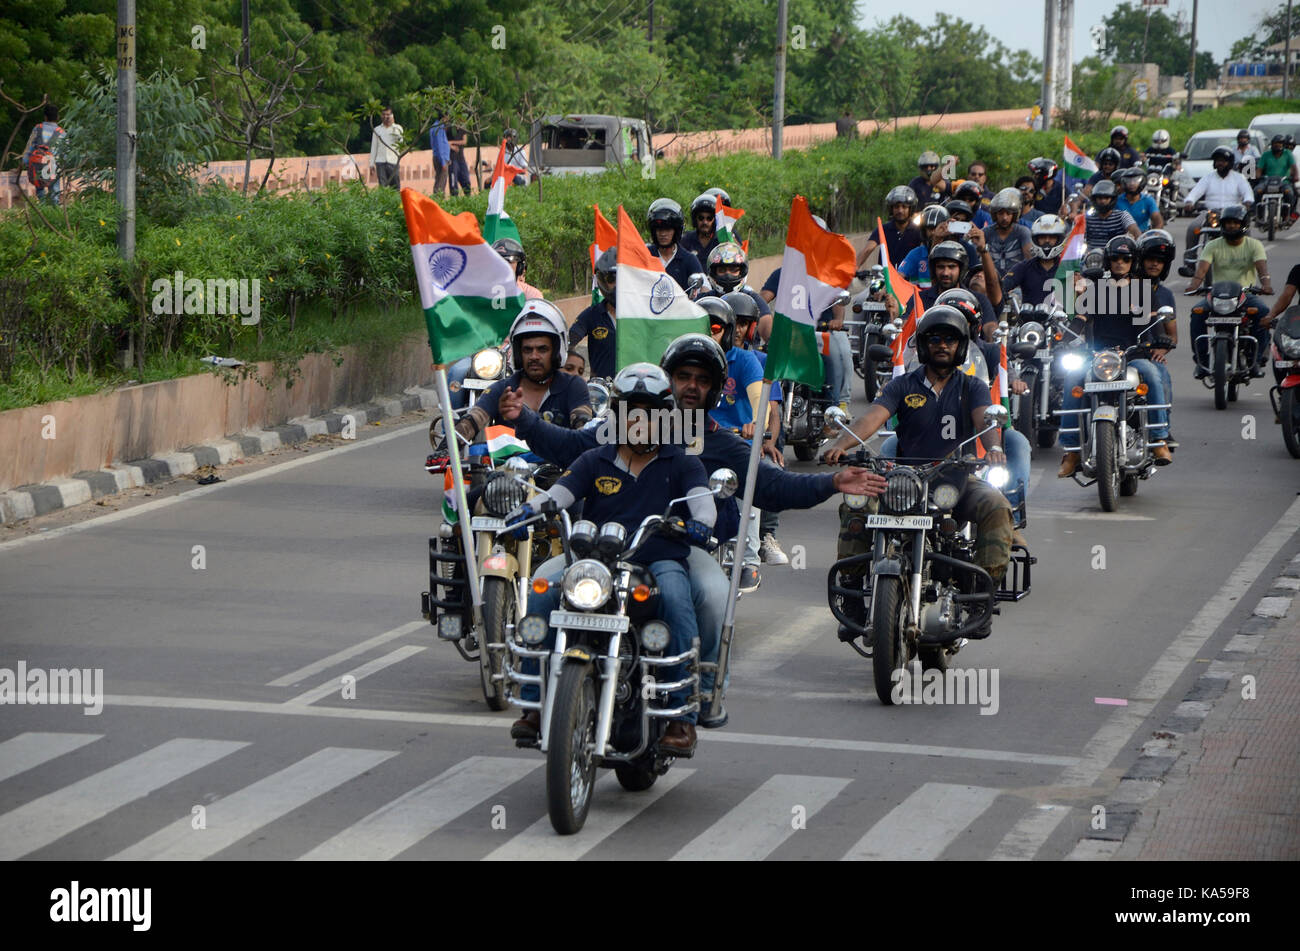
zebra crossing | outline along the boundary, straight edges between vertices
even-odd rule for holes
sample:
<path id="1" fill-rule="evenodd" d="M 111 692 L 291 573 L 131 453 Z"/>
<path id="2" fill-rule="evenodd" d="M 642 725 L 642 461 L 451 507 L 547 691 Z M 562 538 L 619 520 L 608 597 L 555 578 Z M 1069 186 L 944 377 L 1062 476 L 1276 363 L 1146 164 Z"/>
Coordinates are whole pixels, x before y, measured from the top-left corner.
<path id="1" fill-rule="evenodd" d="M 464 759 L 374 807 L 359 820 L 283 857 L 308 861 L 392 860 L 423 843 L 422 854 L 437 855 L 438 837 L 473 817 L 483 825 L 484 860 L 576 860 L 642 822 L 673 861 L 762 860 L 772 856 L 859 780 L 844 777 L 777 773 L 723 803 L 721 812 L 702 831 L 679 809 L 654 808 L 669 796 L 717 791 L 701 788 L 708 770 L 676 766 L 644 793 L 624 792 L 609 771 L 600 771 L 587 824 L 578 836 L 557 836 L 544 812 L 544 760 L 537 756 L 472 756 Z M 196 860 L 210 858 L 293 814 L 326 807 L 321 800 L 350 782 L 366 796 L 381 783 L 366 785 L 369 773 L 399 755 L 399 751 L 328 747 L 289 763 L 273 763 L 269 772 L 205 805 L 205 822 L 198 831 L 189 812 L 160 817 L 156 830 L 105 858 L 113 860 Z M 0 859 L 23 859 L 99 822 L 112 822 L 111 815 L 254 744 L 250 742 L 176 737 L 0 813 Z M 836 859 L 935 859 L 985 813 L 1004 790 L 926 781 L 873 824 L 838 840 Z M 91 748 L 104 734 L 26 732 L 0 742 L 0 794 L 13 798 L 11 779 Z M 519 831 L 492 831 L 490 816 L 516 785 L 515 800 L 525 795 L 533 811 Z M 391 786 L 384 783 L 382 796 L 393 794 Z"/>

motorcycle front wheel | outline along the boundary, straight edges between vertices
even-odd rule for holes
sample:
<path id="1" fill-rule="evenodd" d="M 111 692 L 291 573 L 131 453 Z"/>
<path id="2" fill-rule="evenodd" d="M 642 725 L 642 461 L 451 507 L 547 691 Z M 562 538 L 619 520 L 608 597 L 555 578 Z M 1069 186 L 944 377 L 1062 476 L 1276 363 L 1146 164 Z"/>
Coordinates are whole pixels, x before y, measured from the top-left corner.
<path id="1" fill-rule="evenodd" d="M 1095 442 L 1096 478 L 1102 511 L 1113 512 L 1117 510 L 1121 483 L 1118 461 L 1116 457 L 1116 432 L 1114 422 L 1103 420 L 1096 423 Z"/>
<path id="2" fill-rule="evenodd" d="M 1300 459 L 1300 395 L 1300 388 L 1291 387 L 1282 389 L 1279 402 L 1279 416 L 1285 444 L 1288 451 L 1294 458 Z"/>
<path id="3" fill-rule="evenodd" d="M 595 776 L 596 689 L 594 671 L 590 664 L 564 663 L 553 704 L 549 729 L 550 739 L 546 767 L 546 781 L 549 818 L 556 832 L 562 835 L 576 834 L 584 826 L 590 805 Z"/>
<path id="4" fill-rule="evenodd" d="M 905 674 L 908 659 L 904 633 L 907 606 L 903 600 L 901 580 L 895 577 L 878 577 L 876 584 L 876 591 L 872 602 L 873 676 L 877 695 L 883 705 L 894 705 L 893 688 Z"/>
<path id="5" fill-rule="evenodd" d="M 500 711 L 507 708 L 504 679 L 493 679 L 504 672 L 505 650 L 507 626 L 513 626 L 517 621 L 517 602 L 510 585 L 503 578 L 489 577 L 484 579 L 482 588 L 484 633 L 480 646 L 480 664 L 481 686 L 489 710 Z M 502 649 L 490 650 L 488 645 L 501 645 Z"/>

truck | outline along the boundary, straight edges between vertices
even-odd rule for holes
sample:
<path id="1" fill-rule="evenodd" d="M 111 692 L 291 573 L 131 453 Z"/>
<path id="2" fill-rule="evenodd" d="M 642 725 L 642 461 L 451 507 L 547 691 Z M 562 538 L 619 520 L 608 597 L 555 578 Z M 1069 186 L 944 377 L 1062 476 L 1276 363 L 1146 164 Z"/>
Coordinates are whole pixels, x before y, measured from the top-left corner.
<path id="1" fill-rule="evenodd" d="M 662 151 L 657 152 L 653 149 L 651 136 L 644 120 L 610 115 L 578 114 L 547 115 L 531 124 L 529 140 L 530 165 L 544 175 L 579 175 L 603 173 L 609 165 L 640 165 L 642 177 L 655 178 L 655 159 L 664 157 Z"/>

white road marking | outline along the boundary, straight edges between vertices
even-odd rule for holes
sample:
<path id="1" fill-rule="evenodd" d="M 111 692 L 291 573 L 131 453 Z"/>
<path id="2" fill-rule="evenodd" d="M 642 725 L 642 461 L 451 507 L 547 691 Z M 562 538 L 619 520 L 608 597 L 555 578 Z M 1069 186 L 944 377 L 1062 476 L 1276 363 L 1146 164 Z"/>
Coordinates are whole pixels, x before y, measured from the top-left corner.
<path id="1" fill-rule="evenodd" d="M 306 861 L 337 860 L 385 861 L 394 858 L 440 828 L 537 769 L 544 761 L 536 759 L 472 756 L 382 807 L 300 857 Z"/>
<path id="2" fill-rule="evenodd" d="M 625 791 L 614 781 L 602 782 L 593 792 L 593 800 L 587 820 L 580 834 L 572 836 L 561 836 L 555 833 L 548 817 L 543 817 L 485 857 L 486 861 L 528 860 L 562 861 L 579 859 L 691 775 L 695 770 L 676 767 L 663 776 L 647 791 L 635 793 Z M 608 775 L 603 769 L 599 775 Z"/>
<path id="3" fill-rule="evenodd" d="M 352 677 L 357 682 L 370 675 L 402 661 L 425 650 L 424 646 L 406 645 L 380 657 L 373 659 L 341 676 Z M 332 679 L 297 696 L 285 701 L 285 705 L 309 705 L 329 696 L 341 693 L 342 686 L 342 677 Z"/>
<path id="4" fill-rule="evenodd" d="M 1035 517 L 1044 518 L 1079 519 L 1101 521 L 1156 521 L 1154 517 L 1122 512 L 1082 511 L 1070 511 L 1035 508 L 1030 513 Z"/>
<path id="5" fill-rule="evenodd" d="M 709 735 L 709 743 L 716 742 L 795 747 L 853 752 L 934 756 L 1043 765 L 1070 766 L 1078 762 L 1077 757 L 981 749 L 971 749 L 928 745 L 913 743 L 891 743 L 871 741 L 717 732 Z"/>
<path id="6" fill-rule="evenodd" d="M 15 859 L 41 848 L 133 801 L 149 794 L 248 745 L 244 742 L 191 739 L 173 739 L 125 761 L 47 795 L 31 801 L 0 817 L 0 860 Z"/>
<path id="7" fill-rule="evenodd" d="M 18 735 L 0 744 L 0 782 L 5 780 L 102 738 L 102 734 L 30 732 Z"/>
<path id="8" fill-rule="evenodd" d="M 771 777 L 739 804 L 673 856 L 674 861 L 726 860 L 753 861 L 765 859 L 796 831 L 797 806 L 802 809 L 802 818 L 810 820 L 852 781 L 844 778 L 779 774 Z"/>
<path id="9" fill-rule="evenodd" d="M 960 833 L 991 806 L 1000 793 L 999 789 L 938 783 L 925 783 L 895 807 L 879 821 L 843 856 L 843 860 L 902 860 L 925 861 L 937 859 Z"/>
<path id="10" fill-rule="evenodd" d="M 1117 755 L 1126 747 L 1159 701 L 1163 698 L 1276 555 L 1300 527 L 1300 499 L 1296 499 L 1274 526 L 1232 572 L 1222 586 L 1158 658 L 1134 690 L 1128 705 L 1115 710 L 1084 748 L 1083 755 L 1075 765 L 1068 767 L 1053 785 L 1086 788 L 1094 786 Z M 1071 810 L 1067 806 L 1041 806 L 1021 819 L 1002 841 L 991 857 L 1000 860 L 1032 859 Z"/>
<path id="11" fill-rule="evenodd" d="M 110 860 L 200 860 L 211 856 L 257 830 L 396 755 L 391 751 L 328 747 L 205 807 L 207 828 L 193 829 L 191 816 L 187 815 L 113 856 Z"/>
<path id="12" fill-rule="evenodd" d="M 266 685 L 272 687 L 295 686 L 307 678 L 389 641 L 409 634 L 421 628 L 431 626 L 425 621 L 414 621 L 373 637 L 314 662 L 271 681 Z"/>
<path id="13" fill-rule="evenodd" d="M 231 472 L 227 481 L 208 486 L 198 487 L 167 498 L 157 499 L 143 504 L 44 532 L 0 543 L 0 552 L 96 528 L 210 494 L 290 471 L 298 467 L 314 463 L 326 458 L 332 458 L 376 444 L 405 436 L 418 430 L 427 430 L 427 423 L 418 423 L 381 435 L 370 437 L 351 445 L 340 446 L 282 463 L 274 463 L 259 471 L 243 474 Z"/>

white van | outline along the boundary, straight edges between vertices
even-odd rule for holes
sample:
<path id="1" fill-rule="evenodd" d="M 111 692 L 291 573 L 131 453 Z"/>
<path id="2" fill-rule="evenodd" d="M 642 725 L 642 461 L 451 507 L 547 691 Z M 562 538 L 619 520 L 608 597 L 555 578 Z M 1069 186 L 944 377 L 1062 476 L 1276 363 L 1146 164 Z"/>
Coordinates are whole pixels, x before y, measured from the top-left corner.
<path id="1" fill-rule="evenodd" d="M 1280 134 L 1284 136 L 1291 135 L 1300 141 L 1300 113 L 1261 114 L 1253 118 L 1248 127 L 1252 132 L 1257 131 L 1262 134 L 1267 149 L 1267 144 L 1275 135 Z"/>
<path id="2" fill-rule="evenodd" d="M 1203 130 L 1191 136 L 1183 150 L 1185 157 L 1183 167 L 1197 183 L 1205 175 L 1213 170 L 1211 155 L 1214 149 L 1221 146 L 1236 149 L 1238 129 Z M 1268 149 L 1267 140 L 1260 131 L 1252 129 L 1250 139 L 1261 155 Z"/>

